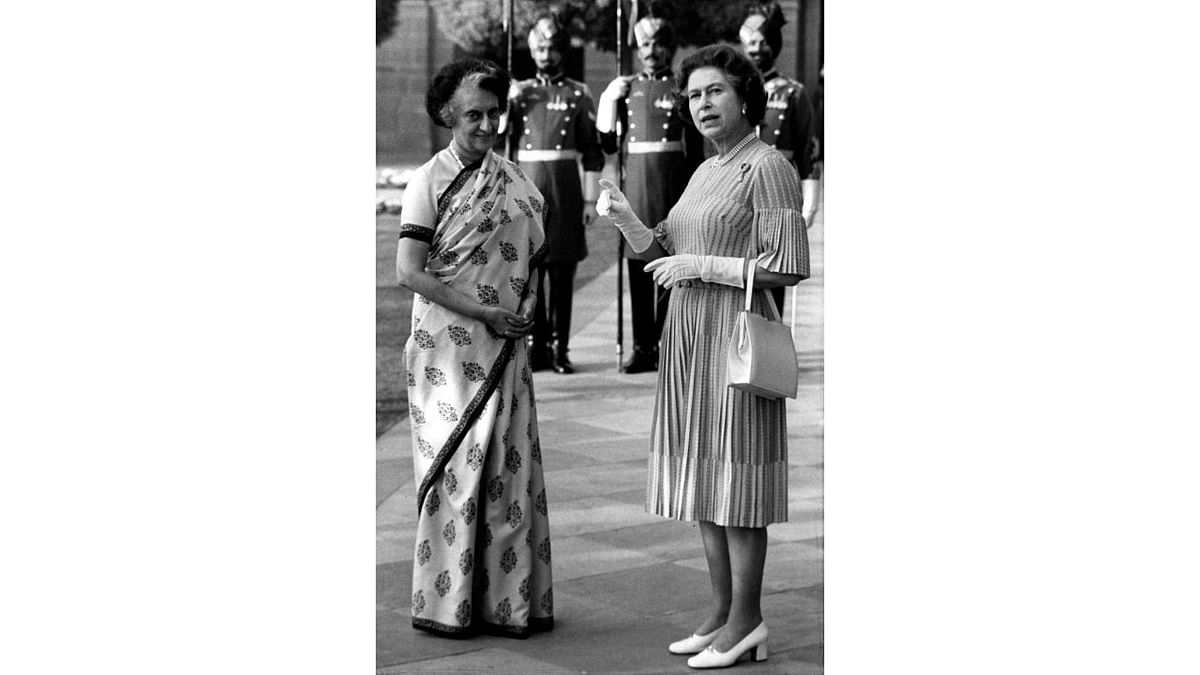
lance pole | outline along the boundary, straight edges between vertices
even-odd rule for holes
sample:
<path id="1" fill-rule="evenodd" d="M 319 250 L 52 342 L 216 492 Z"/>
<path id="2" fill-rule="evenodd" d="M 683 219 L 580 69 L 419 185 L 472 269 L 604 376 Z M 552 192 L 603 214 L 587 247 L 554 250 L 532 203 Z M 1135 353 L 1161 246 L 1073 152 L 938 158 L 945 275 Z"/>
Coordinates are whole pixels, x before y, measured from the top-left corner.
<path id="1" fill-rule="evenodd" d="M 514 42 L 513 37 L 514 26 L 513 13 L 513 0 L 504 0 L 502 7 L 502 26 L 504 34 L 506 70 L 511 81 L 515 84 L 516 80 L 512 67 Z M 511 135 L 509 129 L 510 119 L 506 119 L 503 128 L 502 151 L 507 159 L 512 159 L 514 153 L 511 142 Z M 506 111 L 505 116 L 509 115 L 512 111 Z"/>
<path id="2" fill-rule="evenodd" d="M 623 359 L 624 315 L 624 295 L 625 241 L 624 236 L 618 236 L 617 283 L 617 318 L 616 345 L 617 367 L 619 372 Z M 616 60 L 618 77 L 623 76 L 627 56 L 624 49 L 626 38 L 625 24 L 628 20 L 625 16 L 624 7 L 627 0 L 616 0 Z M 625 191 L 625 163 L 624 159 L 625 147 L 626 121 L 619 113 L 616 120 L 618 139 L 616 156 L 618 185 L 621 191 Z M 620 108 L 619 101 L 616 107 Z"/>
<path id="3" fill-rule="evenodd" d="M 503 10 L 503 19 L 506 48 L 506 69 L 510 77 L 513 77 L 512 66 L 513 49 L 514 9 L 514 4 L 513 0 L 505 0 Z"/>

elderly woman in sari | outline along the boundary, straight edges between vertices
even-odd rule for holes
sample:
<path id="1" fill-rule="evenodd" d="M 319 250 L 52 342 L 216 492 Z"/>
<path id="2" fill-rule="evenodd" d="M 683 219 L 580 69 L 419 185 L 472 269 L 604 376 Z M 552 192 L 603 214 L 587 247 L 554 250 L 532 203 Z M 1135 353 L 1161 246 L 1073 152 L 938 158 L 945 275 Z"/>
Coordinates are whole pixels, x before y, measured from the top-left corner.
<path id="1" fill-rule="evenodd" d="M 786 411 L 783 399 L 768 399 L 728 387 L 725 357 L 738 311 L 743 307 L 748 265 L 754 265 L 752 313 L 774 314 L 769 288 L 796 284 L 809 276 L 808 246 L 797 172 L 780 153 L 758 139 L 755 130 L 766 110 L 766 96 L 760 75 L 748 59 L 730 47 L 721 44 L 700 49 L 682 62 L 679 75 L 680 105 L 703 136 L 712 141 L 719 154 L 696 169 L 682 195 L 662 222 L 643 224 L 616 186 L 606 180 L 596 208 L 617 226 L 660 285 L 673 289 L 660 348 L 661 357 L 651 434 L 647 510 L 668 518 L 698 522 L 710 575 L 712 598 L 710 613 L 690 636 L 667 646 L 673 654 L 696 654 L 687 661 L 691 668 L 726 667 L 747 653 L 756 661 L 765 660 L 768 633 L 760 603 L 769 524 L 787 520 L 787 446 Z"/>
<path id="2" fill-rule="evenodd" d="M 413 627 L 449 637 L 463 637 L 479 631 L 518 637 L 554 626 L 549 531 L 533 387 L 525 338 L 531 332 L 536 296 L 531 280 L 546 253 L 542 195 L 515 165 L 492 151 L 510 82 L 508 74 L 491 62 L 467 58 L 450 63 L 436 75 L 427 93 L 426 110 L 435 123 L 452 129 L 451 143 L 415 172 L 404 194 L 396 265 L 399 284 L 413 291 L 412 332 L 405 348 L 417 494 L 418 521 L 413 572 Z"/>

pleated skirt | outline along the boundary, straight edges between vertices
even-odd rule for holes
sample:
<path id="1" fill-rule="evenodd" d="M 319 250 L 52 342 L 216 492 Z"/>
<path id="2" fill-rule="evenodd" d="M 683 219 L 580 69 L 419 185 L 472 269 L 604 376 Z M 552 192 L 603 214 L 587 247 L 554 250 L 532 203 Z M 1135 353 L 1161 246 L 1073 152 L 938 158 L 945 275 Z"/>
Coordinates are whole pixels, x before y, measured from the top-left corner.
<path id="1" fill-rule="evenodd" d="M 688 521 L 709 521 L 723 526 L 760 527 L 787 520 L 787 440 L 785 399 L 770 400 L 727 387 L 726 353 L 736 317 L 744 305 L 744 290 L 695 280 L 679 283 L 673 289 L 660 345 L 660 365 L 651 436 L 648 477 L 647 511 L 664 517 Z M 765 315 L 769 291 L 755 291 L 751 311 Z"/>

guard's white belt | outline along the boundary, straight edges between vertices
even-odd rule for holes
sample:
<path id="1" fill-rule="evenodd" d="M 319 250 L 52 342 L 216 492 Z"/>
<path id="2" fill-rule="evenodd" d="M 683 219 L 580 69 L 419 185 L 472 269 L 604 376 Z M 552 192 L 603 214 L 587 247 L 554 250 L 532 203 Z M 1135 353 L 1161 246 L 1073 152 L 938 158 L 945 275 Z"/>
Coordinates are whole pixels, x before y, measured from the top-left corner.
<path id="1" fill-rule="evenodd" d="M 573 149 L 565 150 L 537 150 L 519 149 L 517 155 L 518 161 L 529 162 L 542 162 L 564 160 L 576 160 L 579 156 L 579 152 Z"/>
<path id="2" fill-rule="evenodd" d="M 657 142 L 649 141 L 643 141 L 639 142 L 628 142 L 627 149 L 629 154 L 645 154 L 675 152 L 684 152 L 684 147 L 682 141 L 661 141 Z"/>
<path id="3" fill-rule="evenodd" d="M 790 149 L 784 149 L 776 148 L 786 159 L 791 160 L 794 155 L 794 151 Z"/>

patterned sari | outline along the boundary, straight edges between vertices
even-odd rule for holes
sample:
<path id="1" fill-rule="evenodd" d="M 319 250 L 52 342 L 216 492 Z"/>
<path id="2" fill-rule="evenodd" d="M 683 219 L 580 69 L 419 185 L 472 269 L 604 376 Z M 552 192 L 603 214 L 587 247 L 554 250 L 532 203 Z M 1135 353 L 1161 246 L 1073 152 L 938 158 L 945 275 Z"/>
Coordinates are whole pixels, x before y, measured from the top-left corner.
<path id="1" fill-rule="evenodd" d="M 520 637 L 554 626 L 548 518 L 532 382 L 524 340 L 504 339 L 483 322 L 455 313 L 418 295 L 414 299 L 411 335 L 405 347 L 419 516 L 413 574 L 412 616 L 414 628 L 457 637 L 480 630 Z M 405 218 L 401 236 L 413 236 L 430 243 L 426 271 L 486 305 L 499 305 L 516 312 L 546 251 L 542 219 L 545 201 L 516 165 L 490 152 L 478 164 L 462 169 L 441 195 L 433 196 L 435 180 L 425 180 L 450 160 L 445 149 L 419 170 L 425 174 L 408 188 L 428 191 L 413 198 L 436 199 L 436 228 Z"/>

